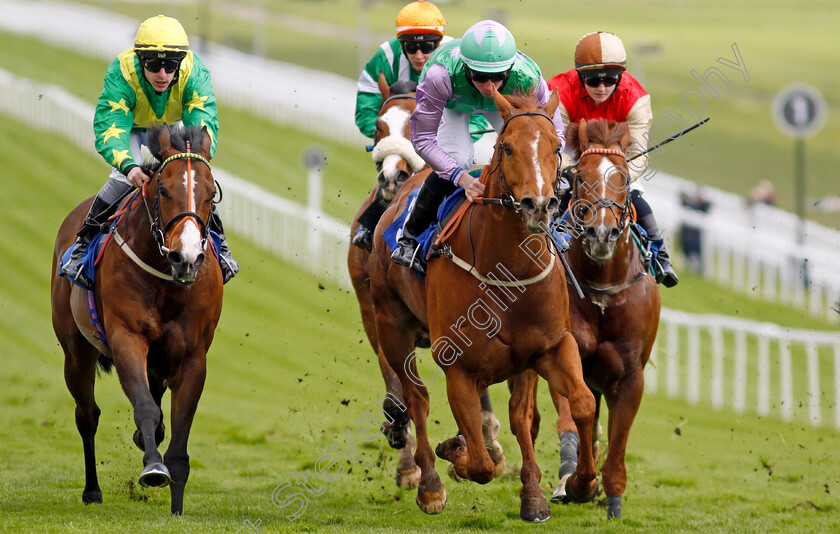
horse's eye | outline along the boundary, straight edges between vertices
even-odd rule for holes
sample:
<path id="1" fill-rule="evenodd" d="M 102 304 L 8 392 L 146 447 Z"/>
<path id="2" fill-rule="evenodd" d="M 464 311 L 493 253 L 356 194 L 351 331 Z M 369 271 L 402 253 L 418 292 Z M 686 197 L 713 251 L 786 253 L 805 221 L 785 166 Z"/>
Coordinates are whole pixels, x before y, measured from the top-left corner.
<path id="1" fill-rule="evenodd" d="M 513 153 L 512 148 L 507 144 L 503 144 L 502 147 L 506 156 L 510 157 Z"/>
<path id="2" fill-rule="evenodd" d="M 160 189 L 160 195 L 165 198 L 170 198 L 170 195 L 167 189 L 166 189 L 162 187 Z"/>

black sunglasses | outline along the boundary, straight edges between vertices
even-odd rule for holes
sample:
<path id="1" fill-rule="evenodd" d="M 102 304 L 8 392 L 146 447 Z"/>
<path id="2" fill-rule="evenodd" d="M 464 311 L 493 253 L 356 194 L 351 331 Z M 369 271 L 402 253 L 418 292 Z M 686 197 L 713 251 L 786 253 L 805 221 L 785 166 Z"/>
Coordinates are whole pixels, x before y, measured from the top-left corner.
<path id="1" fill-rule="evenodd" d="M 479 72 L 467 67 L 467 72 L 472 81 L 479 83 L 484 83 L 488 81 L 499 82 L 505 81 L 508 77 L 509 71 L 505 71 L 493 73 L 489 73 Z"/>
<path id="2" fill-rule="evenodd" d="M 605 76 L 593 75 L 595 76 L 584 77 L 584 83 L 588 86 L 592 88 L 596 88 L 602 83 L 607 87 L 611 87 L 617 84 L 620 78 L 621 77 L 615 76 Z"/>
<path id="3" fill-rule="evenodd" d="M 408 55 L 416 54 L 418 50 L 424 54 L 431 54 L 437 47 L 439 41 L 403 41 L 402 45 L 404 52 Z"/>
<path id="4" fill-rule="evenodd" d="M 143 65 L 145 69 L 155 73 L 159 72 L 162 67 L 165 72 L 170 74 L 178 70 L 181 60 L 172 58 L 153 58 L 144 60 Z"/>

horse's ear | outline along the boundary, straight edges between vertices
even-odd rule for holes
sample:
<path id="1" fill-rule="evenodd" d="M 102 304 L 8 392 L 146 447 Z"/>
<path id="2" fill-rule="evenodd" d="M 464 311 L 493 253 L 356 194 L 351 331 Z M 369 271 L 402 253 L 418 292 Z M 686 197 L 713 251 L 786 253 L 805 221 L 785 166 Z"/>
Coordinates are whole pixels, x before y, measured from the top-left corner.
<path id="1" fill-rule="evenodd" d="M 580 146 L 579 130 L 580 124 L 578 123 L 572 123 L 566 131 L 565 133 L 566 139 L 566 146 L 573 155 L 573 156 L 577 157 L 578 154 L 581 153 Z"/>
<path id="2" fill-rule="evenodd" d="M 202 126 L 202 143 L 200 149 L 200 153 L 206 157 L 209 161 L 211 150 L 212 144 L 212 140 L 210 132 L 207 126 Z"/>
<path id="3" fill-rule="evenodd" d="M 162 160 L 166 158 L 174 149 L 171 143 L 171 135 L 169 125 L 165 123 L 161 125 L 156 137 L 155 135 L 151 136 L 157 138 L 158 150 L 153 152 Z"/>
<path id="4" fill-rule="evenodd" d="M 384 72 L 381 72 L 378 79 L 378 86 L 381 93 L 383 102 L 388 99 L 391 95 L 390 89 L 388 85 L 385 77 Z"/>
<path id="5" fill-rule="evenodd" d="M 508 115 L 513 111 L 513 107 L 504 96 L 496 90 L 494 92 L 493 99 L 499 113 L 504 117 Z"/>
<path id="6" fill-rule="evenodd" d="M 585 119 L 581 119 L 578 130 L 578 135 L 579 143 L 578 147 L 582 152 L 589 143 L 589 138 L 586 131 L 586 127 L 587 123 Z"/>
<path id="7" fill-rule="evenodd" d="M 630 146 L 631 140 L 631 136 L 628 123 L 619 123 L 619 126 L 623 131 L 621 138 L 619 142 L 622 151 L 626 152 L 627 148 Z"/>
<path id="8" fill-rule="evenodd" d="M 549 117 L 553 117 L 559 105 L 560 101 L 559 94 L 557 88 L 556 88 L 551 91 L 550 97 L 544 109 Z"/>

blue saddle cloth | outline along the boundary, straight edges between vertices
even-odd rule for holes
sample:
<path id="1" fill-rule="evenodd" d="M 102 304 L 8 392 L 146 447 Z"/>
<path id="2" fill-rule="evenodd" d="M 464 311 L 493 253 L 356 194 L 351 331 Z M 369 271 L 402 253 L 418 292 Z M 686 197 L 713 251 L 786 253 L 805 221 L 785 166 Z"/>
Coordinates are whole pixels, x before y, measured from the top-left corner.
<path id="1" fill-rule="evenodd" d="M 99 251 L 102 238 L 108 235 L 100 233 L 93 238 L 88 246 L 82 259 L 82 264 L 84 267 L 83 273 L 90 279 L 91 283 L 95 283 L 95 261 Z M 217 259 L 219 256 L 219 252 L 221 244 L 220 236 L 214 231 L 210 230 L 210 237 L 215 248 Z M 75 246 L 75 242 L 69 246 L 62 256 L 60 265 L 63 266 L 68 262 L 73 250 Z M 69 279 L 73 283 L 83 288 L 85 287 L 74 279 Z M 64 274 L 59 268 L 59 275 L 64 276 Z M 113 228 L 117 221 L 111 224 Z"/>
<path id="2" fill-rule="evenodd" d="M 406 209 L 383 231 L 382 235 L 385 242 L 391 251 L 398 247 L 397 240 L 397 233 L 402 228 L 410 210 L 419 192 L 419 187 L 409 194 L 408 209 Z M 465 198 L 465 191 L 460 188 L 444 199 L 438 210 L 437 216 L 437 220 L 442 220 L 446 217 L 448 213 L 454 209 L 461 199 Z M 419 235 L 417 241 L 421 245 L 423 256 L 427 256 L 435 238 L 436 228 L 436 222 L 430 225 L 424 232 Z"/>

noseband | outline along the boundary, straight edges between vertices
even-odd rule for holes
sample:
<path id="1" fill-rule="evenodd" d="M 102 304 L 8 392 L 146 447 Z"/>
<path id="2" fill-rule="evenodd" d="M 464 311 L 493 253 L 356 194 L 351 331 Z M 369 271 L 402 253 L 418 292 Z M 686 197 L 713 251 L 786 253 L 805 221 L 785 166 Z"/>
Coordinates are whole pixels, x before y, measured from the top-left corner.
<path id="1" fill-rule="evenodd" d="M 513 114 L 506 119 L 498 135 L 500 146 L 499 154 L 495 166 L 491 169 L 491 173 L 498 169 L 500 178 L 500 184 L 504 193 L 498 198 L 478 198 L 477 202 L 485 204 L 498 204 L 514 211 L 515 213 L 520 214 L 521 210 L 520 202 L 516 201 L 507 183 L 501 163 L 505 144 L 501 141 L 501 137 L 512 119 L 519 116 L 525 116 L 530 115 L 543 117 L 550 121 L 553 127 L 553 119 L 543 112 L 533 111 L 526 111 Z"/>
<path id="2" fill-rule="evenodd" d="M 576 177 L 574 181 L 574 190 L 572 204 L 574 208 L 572 215 L 574 227 L 581 229 L 585 227 L 582 216 L 578 215 L 578 208 L 580 208 L 579 213 L 582 214 L 589 212 L 593 208 L 597 209 L 604 208 L 609 209 L 613 215 L 618 221 L 618 227 L 620 232 L 624 230 L 629 218 L 631 201 L 629 193 L 627 195 L 623 205 L 618 203 L 614 199 L 602 198 L 584 203 L 580 200 L 579 189 L 580 180 Z M 614 155 L 619 156 L 623 159 L 627 159 L 622 151 L 614 149 L 598 148 L 591 148 L 583 152 L 578 161 L 591 154 Z M 616 214 L 617 209 L 620 215 Z M 605 181 L 607 177 L 603 177 Z"/>
<path id="3" fill-rule="evenodd" d="M 186 152 L 173 155 L 163 161 L 155 174 L 158 180 L 154 204 L 152 209 L 149 208 L 145 183 L 143 189 L 143 198 L 150 221 L 152 234 L 161 254 L 165 256 L 170 250 L 166 243 L 166 235 L 169 230 L 185 223 L 187 219 L 192 219 L 199 227 L 202 237 L 200 249 L 204 250 L 209 233 L 206 223 L 198 214 L 192 211 L 183 211 L 172 217 L 166 224 L 161 227 L 162 216 L 160 203 L 161 191 L 162 187 L 160 177 L 166 165 L 175 160 L 182 159 L 187 159 L 187 169 L 186 174 L 188 182 L 187 186 L 188 198 L 187 206 L 191 206 L 192 184 L 191 160 L 195 159 L 204 163 L 210 169 L 210 162 L 199 154 L 191 152 L 190 144 L 188 140 Z M 157 214 L 153 218 L 152 210 Z"/>

